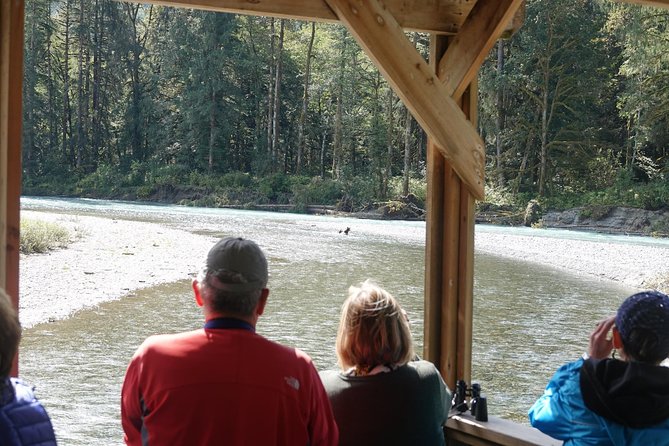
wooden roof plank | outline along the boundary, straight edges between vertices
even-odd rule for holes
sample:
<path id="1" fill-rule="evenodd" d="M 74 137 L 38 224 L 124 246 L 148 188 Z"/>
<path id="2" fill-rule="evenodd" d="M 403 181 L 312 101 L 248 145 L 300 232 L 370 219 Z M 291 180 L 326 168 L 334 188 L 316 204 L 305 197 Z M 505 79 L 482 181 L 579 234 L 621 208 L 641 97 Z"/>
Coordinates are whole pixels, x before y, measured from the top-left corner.
<path id="1" fill-rule="evenodd" d="M 444 157 L 449 160 L 453 167 L 475 198 L 482 199 L 484 195 L 483 175 L 485 154 L 483 142 L 474 127 L 451 97 L 444 85 L 406 37 L 401 27 L 387 8 L 377 0 L 326 0 L 369 56 L 374 62 L 426 132 L 435 142 Z"/>
<path id="2" fill-rule="evenodd" d="M 513 19 L 524 0 L 479 0 L 465 21 L 460 32 L 456 35 L 439 63 L 439 77 L 445 84 L 452 97 L 456 100 L 461 96 L 467 87 L 476 77 L 481 65 L 495 43 L 504 32 L 509 21 Z"/>
<path id="3" fill-rule="evenodd" d="M 285 18 L 331 22 L 337 22 L 337 16 L 330 8 L 325 0 L 142 0 L 146 3 L 168 6 L 201 9 L 222 12 L 251 15 L 261 15 Z M 391 12 L 403 29 L 441 34 L 454 34 L 458 32 L 462 24 L 474 5 L 472 0 L 385 0 L 384 3 Z M 519 20 L 509 21 L 507 32 L 513 33 L 523 20 L 521 16 Z"/>

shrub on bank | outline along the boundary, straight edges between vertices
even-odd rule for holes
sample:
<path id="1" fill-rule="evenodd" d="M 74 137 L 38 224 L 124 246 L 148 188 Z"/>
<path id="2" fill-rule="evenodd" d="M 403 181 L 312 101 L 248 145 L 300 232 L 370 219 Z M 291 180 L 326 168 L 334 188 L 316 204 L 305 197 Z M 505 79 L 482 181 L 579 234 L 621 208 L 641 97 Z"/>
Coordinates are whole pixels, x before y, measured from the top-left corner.
<path id="1" fill-rule="evenodd" d="M 427 198 L 427 183 L 425 178 L 417 178 L 411 177 L 409 180 L 409 193 L 415 195 L 423 204 Z M 403 186 L 404 178 L 401 176 L 396 176 L 390 179 L 390 197 L 403 197 Z"/>
<path id="2" fill-rule="evenodd" d="M 628 171 L 622 171 L 618 176 L 614 184 L 606 188 L 585 192 L 564 192 L 543 199 L 548 208 L 561 210 L 584 206 L 619 206 L 653 210 L 663 209 L 669 207 L 669 182 L 661 176 L 648 181 L 635 180 Z"/>
<path id="3" fill-rule="evenodd" d="M 37 220 L 27 219 L 22 219 L 20 226 L 20 252 L 25 254 L 38 253 L 42 253 L 57 248 L 66 246 L 70 240 L 70 232 L 64 227 L 54 223 Z"/>

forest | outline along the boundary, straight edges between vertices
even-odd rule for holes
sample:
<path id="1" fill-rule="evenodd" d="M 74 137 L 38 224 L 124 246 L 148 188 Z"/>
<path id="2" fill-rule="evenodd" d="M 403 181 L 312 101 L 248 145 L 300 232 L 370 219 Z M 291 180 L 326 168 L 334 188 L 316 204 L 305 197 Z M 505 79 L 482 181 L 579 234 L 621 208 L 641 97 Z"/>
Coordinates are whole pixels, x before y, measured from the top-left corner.
<path id="1" fill-rule="evenodd" d="M 284 203 L 302 207 L 313 204 L 335 205 L 344 210 L 355 210 L 368 204 L 414 194 L 419 201 L 425 197 L 425 134 L 345 28 L 339 25 L 227 14 L 102 0 L 28 0 L 25 13 L 23 108 L 23 193 L 169 201 L 209 206 Z M 526 0 L 524 25 L 510 38 L 498 41 L 479 75 L 478 129 L 486 144 L 486 203 L 522 207 L 533 198 L 554 209 L 591 204 L 623 205 L 657 210 L 669 206 L 669 11 L 600 0 Z M 406 33 L 421 53 L 428 57 L 429 35 Z"/>

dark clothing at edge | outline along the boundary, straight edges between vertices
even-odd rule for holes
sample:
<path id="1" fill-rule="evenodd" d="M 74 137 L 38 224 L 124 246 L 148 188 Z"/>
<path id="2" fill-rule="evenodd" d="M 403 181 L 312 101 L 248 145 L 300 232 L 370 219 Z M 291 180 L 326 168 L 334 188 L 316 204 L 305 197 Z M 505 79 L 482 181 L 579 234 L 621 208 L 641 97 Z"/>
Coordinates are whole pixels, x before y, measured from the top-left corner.
<path id="1" fill-rule="evenodd" d="M 669 368 L 607 358 L 602 360 L 583 359 L 564 365 L 557 371 L 548 384 L 544 393 L 529 411 L 531 425 L 552 437 L 562 440 L 569 446 L 586 445 L 609 446 L 669 446 Z"/>
<path id="2" fill-rule="evenodd" d="M 15 378 L 8 378 L 0 384 L 0 445 L 5 446 L 57 446 L 55 436 L 51 422 L 44 408 L 36 398 L 32 388 L 19 379 Z"/>

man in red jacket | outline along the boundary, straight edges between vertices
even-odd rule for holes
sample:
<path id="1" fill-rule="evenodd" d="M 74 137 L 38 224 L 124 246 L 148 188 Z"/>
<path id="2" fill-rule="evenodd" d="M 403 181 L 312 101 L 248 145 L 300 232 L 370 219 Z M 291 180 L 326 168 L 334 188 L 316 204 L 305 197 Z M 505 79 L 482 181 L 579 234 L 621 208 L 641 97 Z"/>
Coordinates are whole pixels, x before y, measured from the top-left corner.
<path id="1" fill-rule="evenodd" d="M 255 333 L 255 326 L 265 307 L 269 295 L 267 261 L 261 249 L 252 241 L 239 238 L 224 238 L 209 251 L 205 268 L 192 283 L 196 302 L 204 310 L 205 324 L 203 328 L 179 334 L 150 336 L 138 349 L 128 367 L 122 390 L 122 422 L 126 444 L 134 446 L 189 445 L 338 445 L 338 433 L 329 402 L 316 370 L 309 356 L 297 349 L 282 346 Z"/>

